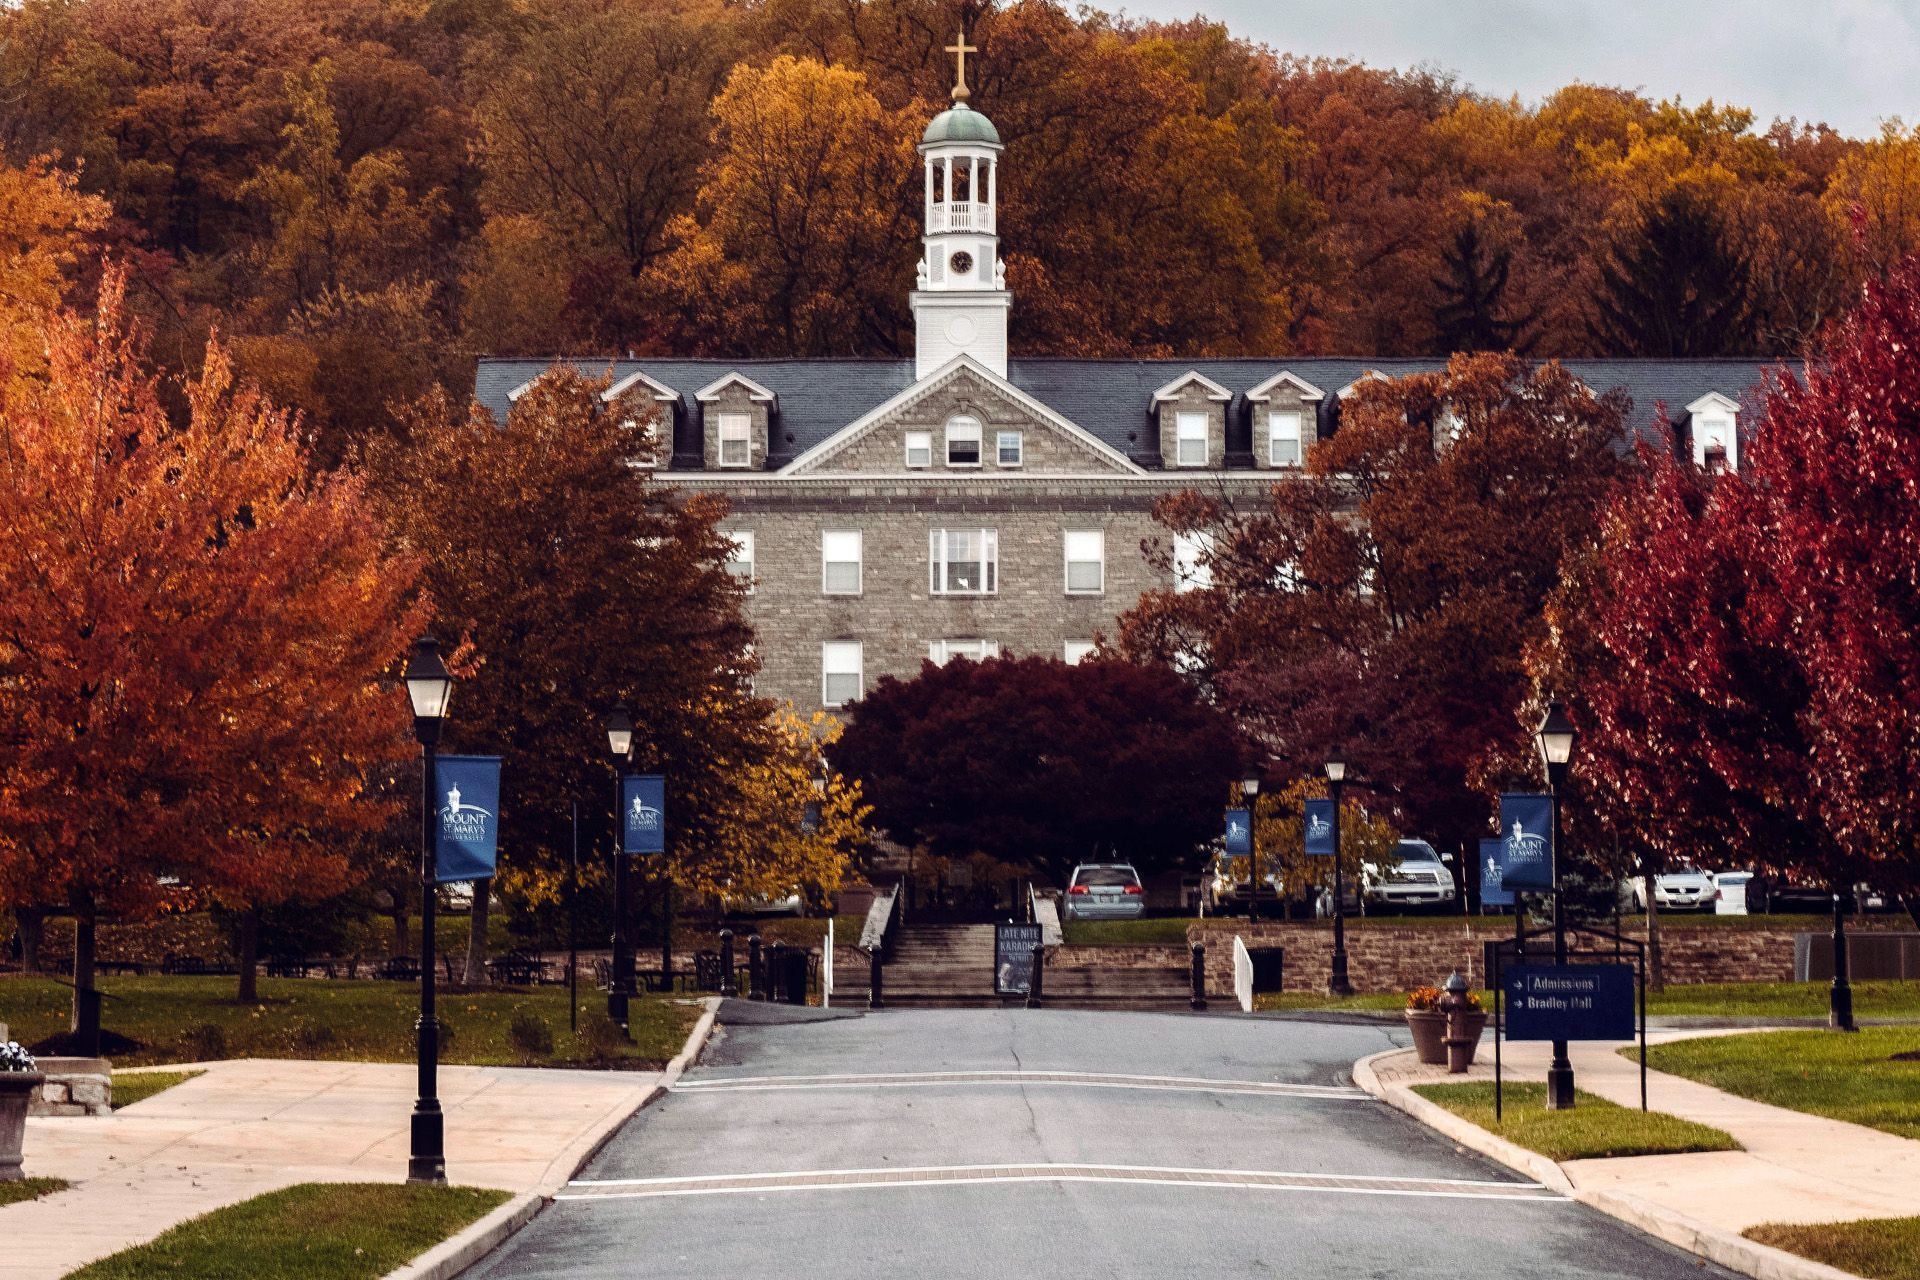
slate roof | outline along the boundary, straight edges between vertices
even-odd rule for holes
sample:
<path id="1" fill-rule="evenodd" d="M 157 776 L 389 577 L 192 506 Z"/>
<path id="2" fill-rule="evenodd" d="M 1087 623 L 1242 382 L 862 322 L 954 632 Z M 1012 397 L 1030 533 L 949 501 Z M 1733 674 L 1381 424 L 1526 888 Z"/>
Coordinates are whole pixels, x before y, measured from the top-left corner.
<path id="1" fill-rule="evenodd" d="M 1230 389 L 1228 452 L 1250 449 L 1250 414 L 1245 392 L 1285 369 L 1327 393 L 1319 408 L 1322 437 L 1337 428 L 1338 391 L 1372 371 L 1395 376 L 1444 368 L 1440 358 L 1241 357 L 1191 360 L 1032 358 L 1011 360 L 1008 380 L 1119 451 L 1152 466 L 1158 440 L 1149 430 L 1154 391 L 1187 371 L 1195 371 Z M 912 359 L 575 358 L 565 361 L 593 376 L 611 373 L 616 380 L 638 370 L 681 394 L 676 413 L 675 452 L 679 458 L 698 457 L 701 426 L 696 391 L 731 371 L 739 371 L 776 393 L 778 407 L 770 463 L 789 461 L 914 383 Z M 1664 447 L 1675 443 L 1671 425 L 1662 426 L 1661 407 L 1669 424 L 1683 421 L 1689 404 L 1712 390 L 1733 397 L 1749 412 L 1757 410 L 1764 371 L 1776 363 L 1756 359 L 1708 360 L 1568 359 L 1563 364 L 1597 393 L 1621 387 L 1632 400 L 1627 422 L 1643 438 Z M 551 360 L 488 357 L 478 361 L 474 396 L 498 418 L 504 419 L 512 390 L 542 374 Z"/>

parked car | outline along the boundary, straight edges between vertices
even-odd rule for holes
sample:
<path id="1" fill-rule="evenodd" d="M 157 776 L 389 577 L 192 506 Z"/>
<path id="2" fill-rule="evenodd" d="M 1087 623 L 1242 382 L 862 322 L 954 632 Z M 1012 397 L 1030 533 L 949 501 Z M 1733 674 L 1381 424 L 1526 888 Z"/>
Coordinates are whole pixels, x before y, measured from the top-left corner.
<path id="1" fill-rule="evenodd" d="M 1145 891 L 1136 869 L 1130 864 L 1081 864 L 1073 868 L 1064 898 L 1066 920 L 1134 919 L 1143 916 L 1145 911 Z"/>
<path id="2" fill-rule="evenodd" d="M 1715 911 L 1715 882 L 1711 875 L 1688 866 L 1654 876 L 1654 902 L 1659 909 L 1677 911 Z M 1637 875 L 1630 878 L 1626 887 L 1633 909 L 1642 911 L 1646 909 L 1647 876 Z"/>
<path id="3" fill-rule="evenodd" d="M 1362 862 L 1363 891 L 1368 902 L 1390 907 L 1438 906 L 1455 902 L 1456 890 L 1452 870 L 1428 842 L 1417 838 L 1398 841 L 1391 855 L 1391 861 L 1384 864 Z"/>
<path id="4" fill-rule="evenodd" d="M 1748 887 L 1755 877 L 1752 871 L 1728 871 L 1718 873 L 1712 876 L 1715 887 L 1713 911 L 1718 915 L 1749 915 L 1748 896 Z"/>

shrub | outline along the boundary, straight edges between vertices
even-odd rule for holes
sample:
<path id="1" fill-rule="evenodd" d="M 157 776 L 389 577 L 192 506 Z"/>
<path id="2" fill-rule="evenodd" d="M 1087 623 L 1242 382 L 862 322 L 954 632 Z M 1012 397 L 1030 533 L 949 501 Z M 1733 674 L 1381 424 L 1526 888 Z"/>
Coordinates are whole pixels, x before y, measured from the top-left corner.
<path id="1" fill-rule="evenodd" d="M 554 1049 L 554 1041 L 552 1032 L 544 1020 L 529 1014 L 522 1013 L 514 1016 L 508 1028 L 508 1039 L 510 1044 L 519 1055 L 523 1064 L 531 1065 L 537 1061 L 551 1057 Z"/>
<path id="2" fill-rule="evenodd" d="M 609 1018 L 590 1015 L 580 1031 L 580 1039 L 589 1059 L 598 1064 L 607 1064 L 619 1055 L 628 1044 L 619 1026 Z"/>

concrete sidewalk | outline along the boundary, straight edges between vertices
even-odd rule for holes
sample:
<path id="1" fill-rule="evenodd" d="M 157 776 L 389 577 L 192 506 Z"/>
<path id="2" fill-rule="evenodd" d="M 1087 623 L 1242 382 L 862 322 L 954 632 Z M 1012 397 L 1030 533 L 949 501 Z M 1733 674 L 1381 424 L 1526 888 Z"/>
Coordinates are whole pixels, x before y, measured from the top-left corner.
<path id="1" fill-rule="evenodd" d="M 1841 1273 L 1803 1261 L 1740 1239 L 1739 1232 L 1765 1222 L 1817 1223 L 1920 1214 L 1920 1143 L 1861 1126 L 1749 1101 L 1693 1081 L 1649 1070 L 1648 1107 L 1720 1128 L 1733 1136 L 1745 1150 L 1563 1162 L 1556 1167 L 1572 1194 L 1642 1228 L 1753 1275 L 1837 1276 Z M 1508 1162 L 1526 1161 L 1536 1173 L 1553 1162 L 1518 1150 L 1447 1113 L 1410 1094 L 1409 1085 L 1469 1079 L 1492 1080 L 1491 1041 L 1482 1044 L 1482 1058 L 1465 1078 L 1417 1062 L 1411 1050 L 1380 1055 L 1356 1065 L 1356 1082 L 1454 1137 Z M 1578 1088 L 1627 1107 L 1639 1106 L 1638 1062 L 1613 1052 L 1619 1046 L 1576 1043 L 1570 1049 Z M 1503 1047 L 1508 1081 L 1544 1081 L 1551 1047 L 1543 1043 L 1510 1043 Z M 1650 1032 L 1649 1043 L 1727 1032 Z M 1468 1129 L 1507 1150 L 1493 1150 L 1450 1126 Z"/>
<path id="2" fill-rule="evenodd" d="M 59 1176 L 75 1186 L 56 1195 L 0 1209 L 0 1280 L 55 1280 L 76 1267 L 147 1239 L 188 1218 L 290 1184 L 306 1181 L 405 1181 L 416 1077 L 413 1065 L 241 1059 L 202 1065 L 207 1073 L 108 1117 L 31 1118 L 25 1142 L 25 1172 L 30 1176 Z M 442 1066 L 438 1090 L 445 1113 L 449 1181 L 530 1193 L 563 1183 L 610 1130 L 645 1101 L 663 1078 L 660 1072 L 613 1072 Z"/>

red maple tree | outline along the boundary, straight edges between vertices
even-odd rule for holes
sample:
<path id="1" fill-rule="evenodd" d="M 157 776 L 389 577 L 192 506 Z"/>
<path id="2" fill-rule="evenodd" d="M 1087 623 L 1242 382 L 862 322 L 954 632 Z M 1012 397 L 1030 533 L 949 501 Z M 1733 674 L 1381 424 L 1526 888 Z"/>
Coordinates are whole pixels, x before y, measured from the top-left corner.
<path id="1" fill-rule="evenodd" d="M 380 780 L 409 755 L 405 699 L 381 677 L 424 622 L 415 560 L 390 555 L 352 474 L 312 474 L 297 418 L 235 382 L 223 348 L 210 342 L 201 374 L 186 384 L 180 418 L 171 420 L 124 308 L 124 277 L 109 273 L 93 320 L 59 312 L 47 323 L 45 376 L 0 380 L 0 724 L 7 725 L 0 797 L 0 902 L 66 905 L 79 921 L 74 961 L 77 1018 L 92 987 L 93 925 L 101 915 L 141 916 L 161 907 L 171 882 L 239 911 L 296 897 L 326 897 L 352 882 L 348 838 L 385 820 L 389 804 L 374 797 Z"/>

